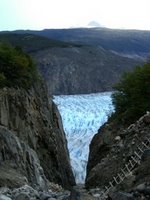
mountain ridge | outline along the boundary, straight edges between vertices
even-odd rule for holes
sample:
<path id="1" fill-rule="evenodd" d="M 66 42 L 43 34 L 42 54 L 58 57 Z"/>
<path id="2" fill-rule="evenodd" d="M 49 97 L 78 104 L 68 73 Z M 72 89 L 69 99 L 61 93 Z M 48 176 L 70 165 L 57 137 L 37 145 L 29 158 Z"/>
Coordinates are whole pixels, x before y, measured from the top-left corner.
<path id="1" fill-rule="evenodd" d="M 96 46 L 100 45 L 102 47 L 107 50 L 112 50 L 117 52 L 118 53 L 131 54 L 135 54 L 140 55 L 146 57 L 146 55 L 149 55 L 150 49 L 150 31 L 146 30 L 133 30 L 117 29 L 113 29 L 102 27 L 97 27 L 95 28 L 83 28 L 61 29 L 45 29 L 41 31 L 21 31 L 23 30 L 15 31 L 17 33 L 31 33 L 49 38 L 53 39 L 57 39 L 62 41 L 73 42 L 83 44 Z"/>
<path id="2" fill-rule="evenodd" d="M 42 36 L 34 35 L 33 32 L 27 33 L 23 31 L 14 32 L 5 34 L 0 33 L 0 41 L 7 41 L 14 45 L 19 45 L 26 51 L 30 53 L 34 59 L 37 65 L 48 85 L 49 94 L 84 94 L 98 92 L 109 91 L 113 90 L 113 86 L 119 79 L 122 73 L 128 70 L 132 70 L 136 65 L 141 65 L 145 59 L 145 57 L 150 51 L 150 46 L 146 47 L 145 43 L 143 52 L 133 52 L 135 54 L 129 58 L 124 55 L 122 57 L 123 52 L 119 49 L 119 53 L 115 52 L 110 49 L 105 48 L 98 43 L 94 44 L 92 39 L 89 40 L 84 33 L 88 30 L 88 34 L 92 31 L 97 29 L 72 29 L 70 30 L 62 30 L 64 31 L 71 31 L 70 39 L 66 34 L 67 41 L 61 41 L 61 36 L 63 36 L 61 30 L 48 30 L 48 33 L 52 31 L 57 31 L 58 34 L 55 34 L 56 39 L 55 40 L 47 38 Z M 72 31 L 76 31 L 73 34 L 77 37 L 81 37 L 81 40 L 83 40 L 83 35 L 85 36 L 84 38 L 87 42 L 83 41 L 72 40 Z M 118 43 L 115 41 L 115 46 L 119 46 L 116 48 L 120 48 Z M 108 29 L 100 28 L 100 30 L 106 30 Z M 95 38 L 92 33 L 91 37 Z M 104 42 L 105 42 L 108 37 L 106 37 Z M 40 30 L 37 32 L 41 34 Z M 107 46 L 109 43 L 107 40 Z M 59 35 L 59 40 L 57 40 Z M 128 48 L 128 45 L 125 46 Z M 130 54 L 130 51 L 127 53 Z M 134 48 L 136 49 L 136 45 Z M 110 38 L 110 32 L 109 35 Z M 138 44 L 139 47 L 139 41 Z"/>

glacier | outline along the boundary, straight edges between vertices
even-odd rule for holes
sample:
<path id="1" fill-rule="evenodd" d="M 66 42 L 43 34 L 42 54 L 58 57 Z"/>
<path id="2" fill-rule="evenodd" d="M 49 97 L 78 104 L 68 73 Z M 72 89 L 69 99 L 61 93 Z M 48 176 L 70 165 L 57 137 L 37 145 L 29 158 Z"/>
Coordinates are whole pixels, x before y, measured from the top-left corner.
<path id="1" fill-rule="evenodd" d="M 114 110 L 111 97 L 112 92 L 105 92 L 103 93 L 90 94 L 78 95 L 66 95 L 54 96 L 53 99 L 59 110 L 62 120 L 63 126 L 67 139 L 68 143 L 68 147 L 70 155 L 71 164 L 76 181 L 76 183 L 84 183 L 86 175 L 86 169 L 89 151 L 89 145 L 93 136 L 97 133 L 98 129 L 107 121 L 108 117 Z"/>

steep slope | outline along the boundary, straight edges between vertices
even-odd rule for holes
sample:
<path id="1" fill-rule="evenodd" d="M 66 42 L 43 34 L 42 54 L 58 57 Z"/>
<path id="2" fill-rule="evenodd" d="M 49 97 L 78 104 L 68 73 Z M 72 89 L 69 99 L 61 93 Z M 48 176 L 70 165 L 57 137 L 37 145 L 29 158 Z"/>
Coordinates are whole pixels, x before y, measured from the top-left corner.
<path id="1" fill-rule="evenodd" d="M 98 134 L 95 135 L 90 145 L 90 151 L 87 169 L 86 186 L 92 188 L 99 187 L 102 189 L 110 184 L 110 181 L 112 181 L 115 186 L 113 191 L 112 189 L 112 197 L 114 192 L 122 191 L 125 192 L 131 192 L 132 199 L 140 199 L 137 197 L 141 197 L 142 199 L 149 199 L 149 192 L 150 170 L 149 166 L 150 160 L 150 148 L 150 112 L 146 112 L 148 113 L 141 117 L 137 122 L 133 124 L 128 127 L 122 127 L 114 121 L 109 122 L 99 129 Z M 118 184 L 114 177 L 123 175 L 124 172 L 126 175 L 124 179 L 120 178 L 121 182 L 122 183 Z M 126 194 L 122 192 L 122 198 L 113 197 L 113 200 L 119 199 L 123 199 L 123 196 L 126 196 Z M 140 194 L 133 198 L 134 192 Z M 146 151 L 142 150 L 143 146 L 147 149 Z M 136 152 L 140 152 L 140 157 Z M 128 169 L 132 167 L 132 172 Z M 126 171 L 122 170 L 126 167 Z M 133 165 L 133 162 L 137 164 Z M 142 198 L 143 194 L 145 197 Z M 127 166 L 127 162 L 129 165 Z M 117 174 L 120 173 L 120 175 Z"/>
<path id="2" fill-rule="evenodd" d="M 113 86 L 119 79 L 121 75 L 124 71 L 131 70 L 138 64 L 142 62 L 131 59 L 122 57 L 114 54 L 99 47 L 83 46 L 79 47 L 75 47 L 71 46 L 73 47 L 61 48 L 57 47 L 51 48 L 41 51 L 32 54 L 32 55 L 45 79 L 47 83 L 49 92 L 56 95 L 61 94 L 80 94 L 100 92 L 107 91 L 111 91 Z"/>
<path id="3" fill-rule="evenodd" d="M 68 188 L 75 184 L 70 164 L 66 141 L 62 126 L 61 119 L 57 110 L 51 99 L 48 99 L 46 92 L 45 87 L 40 84 L 35 87 L 27 91 L 21 89 L 5 88 L 0 90 L 0 161 L 0 187 L 6 186 L 12 188 L 21 186 L 25 184 L 28 184 L 35 188 L 39 188 L 46 189 L 48 186 L 48 182 L 54 182 L 62 185 L 63 187 Z"/>

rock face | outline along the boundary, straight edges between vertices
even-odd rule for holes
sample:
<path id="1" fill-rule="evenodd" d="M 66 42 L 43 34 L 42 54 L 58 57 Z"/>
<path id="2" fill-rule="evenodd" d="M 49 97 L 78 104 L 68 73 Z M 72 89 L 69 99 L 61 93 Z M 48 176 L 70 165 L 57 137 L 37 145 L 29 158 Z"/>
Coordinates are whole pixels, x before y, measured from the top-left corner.
<path id="1" fill-rule="evenodd" d="M 38 86 L 27 91 L 20 89 L 11 89 L 5 88 L 0 90 L 0 187 L 6 186 L 10 188 L 15 188 L 27 184 L 35 188 L 40 188 L 45 189 L 48 187 L 49 181 L 57 183 L 66 188 L 70 188 L 75 183 L 72 171 L 71 169 L 66 139 L 63 130 L 60 117 L 57 109 L 51 99 L 48 99 L 44 86 Z"/>
<path id="2" fill-rule="evenodd" d="M 47 49 L 32 53 L 32 55 L 35 61 L 47 84 L 49 93 L 57 95 L 64 94 L 86 94 L 98 92 L 111 91 L 114 84 L 119 80 L 122 73 L 126 71 L 131 70 L 138 64 L 143 63 L 133 59 L 122 57 L 100 47 L 84 46 L 72 46 L 63 48 L 59 47 L 47 48 Z"/>
<path id="3" fill-rule="evenodd" d="M 90 145 L 90 152 L 87 169 L 86 187 L 93 188 L 97 187 L 103 188 L 108 185 L 111 180 L 119 173 L 121 168 L 124 168 L 125 164 L 131 159 L 135 152 L 142 143 L 142 141 L 146 141 L 146 137 L 150 138 L 150 113 L 148 112 L 144 116 L 139 119 L 136 123 L 131 125 L 127 128 L 122 127 L 114 122 L 109 122 L 104 125 L 94 137 Z M 144 193 L 144 191 L 148 195 L 150 180 L 150 170 L 149 166 L 150 162 L 150 149 L 144 151 L 141 161 L 137 164 L 132 172 L 129 176 L 125 178 L 123 182 L 118 185 L 117 190 L 121 190 L 125 192 L 134 191 Z M 117 196 L 112 199 L 120 199 Z M 121 195 L 126 196 L 122 193 L 116 195 Z"/>

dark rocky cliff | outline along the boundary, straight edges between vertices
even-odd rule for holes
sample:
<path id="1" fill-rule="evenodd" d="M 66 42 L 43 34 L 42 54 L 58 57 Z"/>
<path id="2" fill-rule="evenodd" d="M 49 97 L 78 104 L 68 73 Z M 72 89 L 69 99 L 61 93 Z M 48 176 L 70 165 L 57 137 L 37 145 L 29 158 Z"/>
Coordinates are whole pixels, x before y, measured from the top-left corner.
<path id="1" fill-rule="evenodd" d="M 52 182 L 60 184 L 65 188 L 70 188 L 75 183 L 70 163 L 66 140 L 58 111 L 51 99 L 48 99 L 44 86 L 38 86 L 27 91 L 20 89 L 11 89 L 5 88 L 0 90 L 0 187 L 6 186 L 12 188 L 19 187 L 25 184 L 28 184 L 35 188 L 39 188 L 46 189 L 50 183 L 47 182 Z"/>
<path id="2" fill-rule="evenodd" d="M 73 46 L 68 47 L 55 47 L 40 51 L 32 53 L 32 54 L 39 69 L 46 81 L 48 88 L 49 94 L 78 94 L 93 93 L 98 92 L 111 91 L 114 84 L 119 81 L 121 74 L 126 71 L 131 70 L 138 64 L 143 63 L 133 59 L 122 57 L 100 47 L 84 46 L 79 46 L 77 47 Z"/>
<path id="3" fill-rule="evenodd" d="M 103 188 L 109 184 L 113 179 L 124 167 L 135 154 L 135 151 L 139 151 L 139 147 L 146 141 L 146 137 L 150 139 L 150 113 L 148 112 L 144 116 L 139 119 L 135 124 L 133 124 L 126 128 L 113 121 L 107 123 L 102 127 L 100 129 L 98 133 L 94 137 L 90 145 L 90 151 L 87 169 L 86 187 L 93 188 L 98 187 Z M 150 162 L 150 149 L 143 152 L 142 159 L 134 166 L 133 170 L 115 189 L 115 191 L 131 192 L 135 191 L 131 194 L 141 193 L 138 195 L 150 195 L 150 170 L 149 166 Z M 140 198 L 130 198 L 133 199 L 149 199 L 150 196 L 146 197 Z M 123 198 L 116 197 L 115 200 L 120 199 L 124 199 Z M 126 197 L 125 199 L 131 199 Z M 138 157 L 135 158 L 139 159 Z"/>

